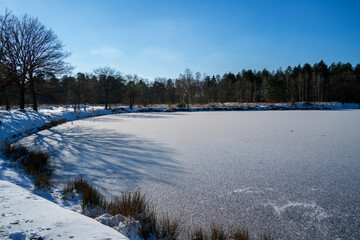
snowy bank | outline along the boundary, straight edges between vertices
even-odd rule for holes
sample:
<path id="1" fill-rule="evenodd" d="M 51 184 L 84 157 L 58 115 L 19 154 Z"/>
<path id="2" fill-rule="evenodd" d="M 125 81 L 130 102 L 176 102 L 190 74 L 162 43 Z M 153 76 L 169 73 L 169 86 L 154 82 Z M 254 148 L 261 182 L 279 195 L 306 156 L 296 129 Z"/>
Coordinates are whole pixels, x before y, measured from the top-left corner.
<path id="1" fill-rule="evenodd" d="M 61 190 L 51 188 L 51 192 L 35 191 L 33 182 L 21 169 L 21 165 L 8 160 L 0 152 L 0 239 L 14 239 L 19 240 L 34 239 L 128 239 L 124 235 L 112 228 L 104 225 L 94 219 L 90 218 L 79 213 L 81 209 L 79 202 L 64 201 L 61 197 Z M 58 120 L 71 121 L 96 116 L 114 113 L 115 111 L 106 110 L 101 106 L 87 108 L 89 109 L 74 112 L 71 106 L 65 107 L 46 107 L 40 108 L 39 112 L 28 109 L 25 111 L 18 110 L 4 111 L 0 111 L 0 147 L 3 149 L 6 143 L 12 143 L 23 137 L 40 130 L 53 121 L 60 121 Z"/>
<path id="2" fill-rule="evenodd" d="M 6 142 L 10 144 L 26 136 L 41 130 L 48 124 L 54 121 L 64 120 L 65 121 L 70 121 L 114 113 L 127 112 L 132 110 L 125 108 L 115 108 L 111 110 L 107 110 L 100 106 L 91 106 L 86 109 L 88 110 L 82 110 L 74 111 L 72 106 L 55 106 L 53 107 L 40 107 L 38 112 L 31 110 L 33 109 L 19 110 L 12 110 L 8 111 L 2 110 L 0 112 L 0 149 L 4 149 Z"/>
<path id="3" fill-rule="evenodd" d="M 137 112 L 165 112 L 169 111 L 176 112 L 186 112 L 209 111 L 265 111 L 288 110 L 331 110 L 354 109 L 360 109 L 360 105 L 358 104 L 333 102 L 327 103 L 281 103 L 271 104 L 267 103 L 259 104 L 237 105 L 222 104 L 221 106 L 197 107 L 172 107 L 171 109 L 162 107 L 142 107 L 135 110 Z"/>
<path id="4" fill-rule="evenodd" d="M 52 188 L 50 192 L 36 191 L 32 182 L 19 168 L 22 168 L 19 164 L 6 160 L 4 156 L 0 153 L 0 234 L 0 239 L 11 239 L 22 240 L 40 237 L 44 239 L 128 239 L 117 231 L 94 220 L 79 213 L 80 209 L 79 204 L 62 200 L 60 191 Z"/>
<path id="5" fill-rule="evenodd" d="M 43 239 L 128 239 L 116 230 L 102 224 L 95 220 L 70 210 L 65 209 L 50 201 L 36 195 L 30 191 L 24 188 L 9 182 L 0 180 L 0 204 L 2 209 L 0 219 L 0 239 L 29 239 L 39 237 Z"/>

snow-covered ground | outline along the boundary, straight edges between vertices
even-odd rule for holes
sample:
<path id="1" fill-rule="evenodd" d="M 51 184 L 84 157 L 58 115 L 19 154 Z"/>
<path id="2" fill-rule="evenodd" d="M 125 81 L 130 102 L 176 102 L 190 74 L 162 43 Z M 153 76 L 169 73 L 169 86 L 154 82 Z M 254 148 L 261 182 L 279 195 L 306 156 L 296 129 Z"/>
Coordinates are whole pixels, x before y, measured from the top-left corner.
<path id="1" fill-rule="evenodd" d="M 0 149 L 4 147 L 6 143 L 12 143 L 25 136 L 38 131 L 42 127 L 46 124 L 52 121 L 63 120 L 68 121 L 72 121 L 85 118 L 102 115 L 110 114 L 114 111 L 107 110 L 100 106 L 88 106 L 86 110 L 81 110 L 75 112 L 72 106 L 55 106 L 53 107 L 40 107 L 38 112 L 34 111 L 30 109 L 26 109 L 25 111 L 14 109 L 10 111 L 0 110 Z M 117 111 L 121 113 L 121 110 Z"/>
<path id="2" fill-rule="evenodd" d="M 29 239 L 33 237 L 42 237 L 42 239 L 127 239 L 117 231 L 100 223 L 95 220 L 80 214 L 64 208 L 44 198 L 33 193 L 33 191 L 7 181 L 0 180 L 0 205 L 1 209 L 0 222 L 0 239 L 11 239 L 22 240 Z"/>
<path id="3" fill-rule="evenodd" d="M 94 118 L 90 121 L 76 122 L 75 120 L 118 112 L 128 112 L 133 110 L 123 108 L 119 108 L 112 111 L 106 110 L 101 107 L 90 107 L 85 111 L 73 112 L 73 107 L 45 107 L 36 112 L 31 110 L 21 111 L 17 110 L 5 111 L 0 111 L 0 147 L 4 147 L 6 143 L 12 143 L 26 136 L 36 132 L 45 124 L 55 120 L 63 119 L 74 122 L 52 129 L 46 130 L 22 141 L 30 145 L 35 143 L 55 151 L 51 153 L 58 156 L 57 161 L 71 156 L 74 161 L 63 170 L 76 175 L 86 175 L 88 170 L 94 174 L 94 169 L 103 169 L 98 174 L 103 174 L 103 181 L 107 187 L 118 183 L 125 184 L 120 188 L 128 190 L 138 186 L 146 186 L 146 181 L 162 183 L 165 191 L 174 199 L 179 195 L 167 192 L 172 190 L 172 184 L 177 181 L 182 182 L 177 177 L 184 174 L 188 176 L 187 169 L 178 161 L 179 153 L 175 147 L 179 142 L 173 142 L 169 145 L 164 143 L 167 134 L 181 141 L 192 127 L 191 123 L 182 133 L 173 130 L 181 124 L 182 120 L 173 128 L 168 128 L 166 133 L 159 132 L 159 126 L 153 128 L 153 122 L 147 120 L 162 120 L 161 124 L 165 125 L 166 118 L 172 118 L 172 113 L 152 114 L 127 114 L 120 119 L 115 115 L 102 118 Z M 113 229 L 103 225 L 94 220 L 79 214 L 81 206 L 77 202 L 65 201 L 61 199 L 61 191 L 55 188 L 50 192 L 36 191 L 31 180 L 21 171 L 21 167 L 0 155 L 0 239 L 26 239 L 33 237 L 40 236 L 44 239 L 120 239 L 125 237 Z M 301 207 L 311 210 L 310 214 L 325 216 L 322 209 L 312 202 L 307 205 L 301 205 L 297 202 L 290 201 L 283 204 L 269 203 L 277 214 L 287 213 L 289 209 Z M 264 105 L 255 108 L 239 109 L 226 107 L 221 109 L 217 108 L 205 108 L 175 109 L 175 111 L 263 110 L 280 109 Z M 132 119 L 147 121 L 143 127 L 138 129 L 136 120 L 131 124 L 130 131 L 116 132 L 120 129 L 114 129 L 114 120 L 117 124 L 128 123 Z M 328 104 L 320 109 L 358 109 L 359 105 L 344 105 L 337 103 Z M 238 189 L 233 190 L 234 194 L 244 193 L 249 194 L 258 191 L 256 187 L 240 185 Z M 156 111 L 165 112 L 167 108 L 137 108 L 136 112 L 149 111 Z M 120 181 L 108 178 L 110 172 L 116 171 Z M 165 136 L 156 139 L 149 134 L 155 131 Z M 103 222 L 109 222 L 112 217 L 106 215 L 97 220 Z M 113 163 L 114 156 L 123 158 L 125 161 Z M 90 128 L 97 122 L 102 126 L 98 129 Z M 209 171 L 208 180 L 217 179 Z M 316 105 L 311 108 L 304 104 L 303 109 L 317 109 Z M 205 135 L 200 139 L 212 140 L 211 136 Z M 203 164 L 192 162 L 192 168 Z M 140 138 L 134 134 L 133 129 L 138 134 L 145 134 Z M 194 143 L 187 141 L 184 147 L 189 146 Z M 110 224 L 113 228 L 118 229 L 119 225 Z M 201 200 L 206 208 L 206 199 Z M 90 161 L 96 158 L 101 162 Z M 209 193 L 201 192 L 202 197 Z M 187 186 L 193 190 L 196 186 Z M 222 191 L 228 189 L 219 186 Z M 204 156 L 212 157 L 207 152 Z M 92 179 L 97 174 L 88 176 Z M 87 160 L 86 167 L 82 164 Z M 302 104 L 297 107 L 302 110 Z M 161 192 L 153 194 L 164 194 Z"/>
<path id="4" fill-rule="evenodd" d="M 30 177 L 25 175 L 20 165 L 9 160 L 4 156 L 0 152 L 0 239 L 7 239 L 22 240 L 39 237 L 45 239 L 127 239 L 124 235 L 112 228 L 102 224 L 96 220 L 80 214 L 81 210 L 80 201 L 67 201 L 62 199 L 61 191 L 55 188 L 46 191 L 36 190 Z M 112 112 L 99 107 L 93 107 L 87 111 L 73 112 L 70 107 L 49 107 L 41 109 L 38 113 L 31 110 L 23 111 L 13 110 L 9 112 L 1 111 L 0 141 L 2 148 L 6 142 L 10 143 L 37 130 L 47 123 L 54 120 L 63 119 L 70 121 L 87 117 L 108 114 Z"/>

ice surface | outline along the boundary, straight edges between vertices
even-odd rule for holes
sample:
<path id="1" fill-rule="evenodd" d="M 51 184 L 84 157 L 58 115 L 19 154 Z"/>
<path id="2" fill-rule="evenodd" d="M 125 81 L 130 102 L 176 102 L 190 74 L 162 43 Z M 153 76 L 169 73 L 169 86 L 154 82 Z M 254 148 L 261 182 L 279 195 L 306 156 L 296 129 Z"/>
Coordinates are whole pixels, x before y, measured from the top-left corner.
<path id="1" fill-rule="evenodd" d="M 102 189 L 104 194 L 115 195 L 120 191 L 131 190 L 141 187 L 157 205 L 158 210 L 185 218 L 189 225 L 208 226 L 215 222 L 230 226 L 240 225 L 249 229 L 251 233 L 258 235 L 264 232 L 269 232 L 278 239 L 327 239 L 331 238 L 356 239 L 360 234 L 360 158 L 360 110 L 342 110 L 338 111 L 293 111 L 162 113 L 144 113 L 112 115 L 87 119 L 61 125 L 25 138 L 21 142 L 28 145 L 46 148 L 52 152 L 52 161 L 56 167 L 55 179 L 59 185 L 81 174 Z"/>

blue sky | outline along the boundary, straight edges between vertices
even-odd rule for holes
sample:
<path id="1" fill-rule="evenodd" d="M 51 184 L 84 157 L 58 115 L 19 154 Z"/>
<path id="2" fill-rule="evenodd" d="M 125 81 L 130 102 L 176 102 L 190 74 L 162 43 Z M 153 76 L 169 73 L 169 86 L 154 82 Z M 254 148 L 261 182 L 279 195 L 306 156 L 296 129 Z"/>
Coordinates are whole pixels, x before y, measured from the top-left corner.
<path id="1" fill-rule="evenodd" d="M 340 61 L 355 64 L 360 63 L 360 0 L 314 1 L 282 1 L 278 0 L 266 1 L 216 1 L 210 0 L 206 1 L 134 0 L 89 0 L 85 1 L 75 0 L 0 0 L 1 15 L 7 7 L 19 16 L 26 13 L 37 18 L 47 27 L 53 29 L 65 46 L 65 50 L 73 52 L 67 61 L 77 68 L 72 73 L 89 72 L 101 66 L 110 66 L 124 74 L 137 74 L 152 81 L 156 77 L 176 77 L 188 67 L 194 72 L 210 74 L 221 74 L 231 71 L 236 73 L 243 69 L 270 70 L 307 63 L 314 64 L 322 59 L 328 64 Z"/>

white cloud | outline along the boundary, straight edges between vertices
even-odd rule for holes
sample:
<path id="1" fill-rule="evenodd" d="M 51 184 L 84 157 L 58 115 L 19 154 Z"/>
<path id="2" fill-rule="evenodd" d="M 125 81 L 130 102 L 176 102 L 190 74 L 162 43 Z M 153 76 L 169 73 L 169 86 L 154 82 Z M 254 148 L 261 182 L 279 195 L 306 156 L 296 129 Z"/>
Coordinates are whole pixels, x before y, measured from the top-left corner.
<path id="1" fill-rule="evenodd" d="M 90 50 L 90 54 L 94 56 L 101 57 L 105 57 L 109 58 L 120 57 L 122 55 L 122 51 L 119 49 L 112 47 L 101 47 L 99 48 L 93 48 Z"/>
<path id="2" fill-rule="evenodd" d="M 171 51 L 167 49 L 153 46 L 145 48 L 141 51 L 140 56 L 141 57 L 146 59 L 150 59 L 153 61 L 166 63 L 168 64 L 181 62 L 184 58 L 184 56 L 181 52 Z"/>

